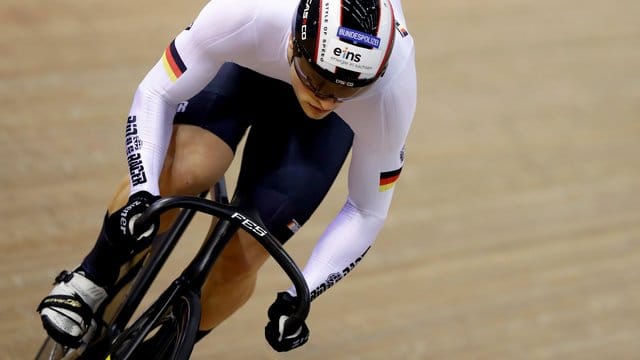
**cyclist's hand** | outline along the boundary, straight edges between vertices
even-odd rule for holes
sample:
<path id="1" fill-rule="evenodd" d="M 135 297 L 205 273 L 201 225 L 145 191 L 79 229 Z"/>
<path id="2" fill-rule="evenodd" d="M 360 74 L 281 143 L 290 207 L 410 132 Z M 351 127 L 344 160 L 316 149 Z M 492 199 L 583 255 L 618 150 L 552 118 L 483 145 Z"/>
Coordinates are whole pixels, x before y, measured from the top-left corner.
<path id="1" fill-rule="evenodd" d="M 268 310 L 269 321 L 265 328 L 265 338 L 274 350 L 281 352 L 288 351 L 298 347 L 306 343 L 309 337 L 309 330 L 307 326 L 304 322 L 297 329 L 288 329 L 287 322 L 290 316 L 294 313 L 296 301 L 294 297 L 287 292 L 279 292 L 275 301 Z"/>
<path id="2" fill-rule="evenodd" d="M 134 231 L 134 223 L 151 204 L 161 197 L 155 196 L 145 191 L 141 191 L 131 195 L 126 205 L 122 208 L 112 214 L 109 218 L 109 227 L 111 231 L 111 235 L 115 235 L 127 244 L 133 244 L 151 239 L 155 236 L 159 227 L 159 219 L 155 219 L 153 223 L 145 229 Z"/>

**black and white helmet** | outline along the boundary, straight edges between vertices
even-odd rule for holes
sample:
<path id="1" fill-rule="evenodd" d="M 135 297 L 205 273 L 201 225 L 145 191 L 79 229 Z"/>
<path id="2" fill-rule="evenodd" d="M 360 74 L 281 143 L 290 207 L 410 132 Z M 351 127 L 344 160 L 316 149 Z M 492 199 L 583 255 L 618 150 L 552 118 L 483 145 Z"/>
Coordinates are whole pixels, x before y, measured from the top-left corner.
<path id="1" fill-rule="evenodd" d="M 293 20 L 294 48 L 296 55 L 304 57 L 321 76 L 335 84 L 348 87 L 362 87 L 371 84 L 384 74 L 393 46 L 395 34 L 395 20 L 392 5 L 388 0 L 301 0 Z"/>

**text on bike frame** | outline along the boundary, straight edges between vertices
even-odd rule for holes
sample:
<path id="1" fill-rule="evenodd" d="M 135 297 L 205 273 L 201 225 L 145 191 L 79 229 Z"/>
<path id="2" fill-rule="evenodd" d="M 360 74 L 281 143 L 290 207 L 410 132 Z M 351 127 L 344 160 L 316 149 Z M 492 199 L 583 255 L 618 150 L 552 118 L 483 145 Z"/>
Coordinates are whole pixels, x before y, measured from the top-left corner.
<path id="1" fill-rule="evenodd" d="M 252 221 L 248 219 L 243 215 L 239 213 L 236 212 L 230 217 L 241 220 L 241 226 L 248 231 L 252 232 L 258 236 L 262 237 L 266 235 L 267 231 Z"/>

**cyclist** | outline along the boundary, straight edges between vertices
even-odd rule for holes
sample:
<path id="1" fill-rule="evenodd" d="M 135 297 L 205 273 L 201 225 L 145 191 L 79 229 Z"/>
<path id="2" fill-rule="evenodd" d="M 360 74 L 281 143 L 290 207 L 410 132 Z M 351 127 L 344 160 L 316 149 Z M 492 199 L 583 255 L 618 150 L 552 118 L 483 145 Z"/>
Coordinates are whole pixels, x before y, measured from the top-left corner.
<path id="1" fill-rule="evenodd" d="M 145 208 L 161 196 L 195 195 L 207 189 L 224 175 L 244 134 L 249 129 L 235 195 L 238 202 L 256 208 L 268 228 L 283 244 L 306 222 L 328 192 L 350 150 L 348 193 L 344 206 L 319 239 L 303 271 L 314 299 L 349 273 L 369 249 L 381 229 L 392 200 L 393 187 L 404 164 L 404 145 L 415 111 L 417 93 L 414 42 L 406 28 L 400 0 L 277 0 L 215 0 L 207 4 L 190 26 L 178 34 L 136 89 L 126 126 L 125 147 L 129 173 L 110 202 L 95 246 L 74 271 L 61 273 L 54 288 L 38 307 L 45 330 L 59 343 L 73 347 L 85 342 L 96 324 L 94 314 L 109 295 L 134 244 L 162 234 L 171 223 L 172 217 L 164 217 L 144 232 L 134 234 L 132 224 Z M 202 293 L 201 337 L 222 322 L 249 299 L 255 286 L 257 272 L 268 256 L 261 246 L 241 231 L 230 241 L 212 270 Z M 293 333 L 284 333 L 283 321 L 290 315 L 296 295 L 294 289 L 279 292 L 269 310 L 265 336 L 273 348 L 282 352 L 304 344 L 309 336 L 306 324 Z"/>

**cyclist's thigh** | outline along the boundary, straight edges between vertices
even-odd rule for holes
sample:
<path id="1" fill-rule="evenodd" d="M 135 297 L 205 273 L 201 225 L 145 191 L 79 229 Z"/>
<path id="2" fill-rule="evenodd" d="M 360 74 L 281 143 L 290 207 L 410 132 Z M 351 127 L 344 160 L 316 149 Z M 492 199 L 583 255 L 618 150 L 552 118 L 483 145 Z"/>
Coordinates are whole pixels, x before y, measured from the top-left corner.
<path id="1" fill-rule="evenodd" d="M 206 190 L 222 176 L 230 164 L 238 144 L 249 126 L 249 122 L 244 111 L 246 105 L 241 97 L 237 95 L 239 81 L 246 71 L 242 68 L 228 64 L 223 67 L 215 78 L 199 93 L 192 98 L 178 105 L 174 121 L 174 132 L 164 169 L 165 185 L 173 193 L 184 193 L 185 188 L 191 194 Z"/>
<path id="2" fill-rule="evenodd" d="M 172 140 L 166 156 L 160 181 L 162 195 L 195 195 L 210 188 L 225 172 L 233 159 L 233 153 L 230 147 L 218 136 L 198 126 L 182 124 L 176 124 L 173 129 Z"/>
<path id="3" fill-rule="evenodd" d="M 252 104 L 247 104 L 247 94 L 241 90 L 251 87 L 250 81 L 247 77 L 249 70 L 227 62 L 221 68 L 216 76 L 203 90 L 193 97 L 177 106 L 174 124 L 184 124 L 196 126 L 206 130 L 215 135 L 228 145 L 231 150 L 235 152 L 239 143 L 250 125 L 250 118 L 246 109 Z"/>

